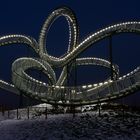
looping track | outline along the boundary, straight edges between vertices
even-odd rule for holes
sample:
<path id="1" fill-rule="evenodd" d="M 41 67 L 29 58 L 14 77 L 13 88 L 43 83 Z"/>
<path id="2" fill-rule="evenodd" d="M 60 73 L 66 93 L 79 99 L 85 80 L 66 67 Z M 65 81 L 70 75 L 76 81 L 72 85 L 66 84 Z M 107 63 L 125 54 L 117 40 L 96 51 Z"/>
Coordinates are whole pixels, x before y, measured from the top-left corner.
<path id="1" fill-rule="evenodd" d="M 90 57 L 84 58 L 77 58 L 80 54 L 92 45 L 100 40 L 112 35 L 125 32 L 136 33 L 140 33 L 140 22 L 126 22 L 109 26 L 90 35 L 87 38 L 80 42 L 78 42 L 78 28 L 77 21 L 75 15 L 72 10 L 66 7 L 61 8 L 57 9 L 50 14 L 44 24 L 40 33 L 39 42 L 37 42 L 34 38 L 23 35 L 9 35 L 0 37 L 0 46 L 5 46 L 11 44 L 24 44 L 32 48 L 38 55 L 39 53 L 40 58 L 32 58 L 26 57 L 15 60 L 12 65 L 12 85 L 4 81 L 0 80 L 0 87 L 11 92 L 18 94 L 22 92 L 26 95 L 44 102 L 52 104 L 67 105 L 77 105 L 90 104 L 108 101 L 108 100 L 120 98 L 133 93 L 140 89 L 140 68 L 138 67 L 134 70 L 123 77 L 119 77 L 119 68 L 117 65 L 113 65 L 114 76 L 114 81 L 110 80 L 110 78 L 101 83 L 71 87 L 66 86 L 67 74 L 67 65 L 71 63 L 75 59 L 75 66 L 84 65 L 97 65 L 111 69 L 110 68 L 110 62 L 106 60 L 99 58 Z M 69 31 L 69 42 L 68 49 L 65 55 L 58 58 L 53 56 L 49 55 L 46 49 L 46 38 L 51 26 L 56 19 L 61 16 L 64 16 L 68 23 Z M 38 80 L 28 75 L 26 71 L 31 68 L 40 70 L 47 76 L 48 80 L 48 84 Z M 59 78 L 57 80 L 54 70 L 55 69 L 59 68 L 59 67 L 63 68 Z M 70 70 L 74 69 L 72 64 Z"/>

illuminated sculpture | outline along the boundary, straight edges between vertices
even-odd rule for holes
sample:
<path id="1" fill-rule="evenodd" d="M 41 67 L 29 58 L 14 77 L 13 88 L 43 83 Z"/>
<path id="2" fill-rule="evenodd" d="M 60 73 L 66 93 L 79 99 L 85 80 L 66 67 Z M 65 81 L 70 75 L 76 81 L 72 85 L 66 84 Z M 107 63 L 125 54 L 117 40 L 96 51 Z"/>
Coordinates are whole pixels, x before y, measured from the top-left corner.
<path id="1" fill-rule="evenodd" d="M 99 65 L 105 67 L 110 68 L 111 63 L 106 60 L 98 58 L 77 58 L 77 56 L 88 48 L 95 43 L 107 37 L 112 36 L 112 34 L 116 34 L 125 32 L 140 33 L 140 22 L 126 22 L 109 26 L 90 35 L 87 38 L 80 42 L 78 42 L 78 26 L 76 21 L 76 17 L 70 9 L 66 7 L 61 8 L 57 9 L 51 13 L 45 22 L 42 28 L 38 42 L 33 38 L 28 36 L 20 35 L 9 35 L 0 37 L 0 46 L 3 46 L 11 44 L 24 44 L 30 47 L 38 54 L 39 54 L 39 58 L 32 58 L 26 57 L 20 58 L 14 61 L 12 65 L 12 85 L 4 81 L 0 80 L 0 87 L 11 92 L 18 94 L 22 93 L 35 99 L 48 103 L 52 104 L 65 105 L 73 105 L 77 106 L 87 104 L 92 104 L 107 101 L 112 99 L 116 99 L 130 94 L 135 92 L 139 90 L 140 86 L 140 68 L 138 67 L 134 70 L 123 77 L 119 77 L 119 70 L 117 65 L 112 65 L 112 69 L 113 73 L 112 78 L 114 79 L 109 79 L 101 83 L 87 85 L 77 86 L 68 86 L 66 82 L 67 80 L 67 65 L 70 64 L 75 59 L 76 66 L 83 65 Z M 69 43 L 67 53 L 63 56 L 59 58 L 49 55 L 46 49 L 46 40 L 50 27 L 55 20 L 60 16 L 64 16 L 68 22 L 69 30 Z M 26 69 L 27 70 L 31 68 L 41 70 L 48 78 L 48 84 L 38 80 L 32 77 L 26 73 Z M 63 68 L 59 78 L 57 79 L 53 68 L 57 69 L 59 67 Z M 71 64 L 71 70 L 74 66 Z"/>

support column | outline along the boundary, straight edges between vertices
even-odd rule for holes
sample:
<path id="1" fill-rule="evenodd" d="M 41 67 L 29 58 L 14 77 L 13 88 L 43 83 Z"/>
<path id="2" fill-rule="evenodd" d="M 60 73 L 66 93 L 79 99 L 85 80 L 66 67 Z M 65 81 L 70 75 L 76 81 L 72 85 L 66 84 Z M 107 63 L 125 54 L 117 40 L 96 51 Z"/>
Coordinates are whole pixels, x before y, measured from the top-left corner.
<path id="1" fill-rule="evenodd" d="M 98 104 L 99 114 L 99 118 L 101 115 L 101 103 Z"/>
<path id="2" fill-rule="evenodd" d="M 46 106 L 45 111 L 45 119 L 49 118 L 48 117 L 47 114 L 48 116 L 48 111 Z"/>
<path id="3" fill-rule="evenodd" d="M 23 105 L 23 96 L 22 92 L 20 92 L 20 96 L 19 99 L 20 97 L 19 102 L 19 107 L 20 109 Z"/>
<path id="4" fill-rule="evenodd" d="M 8 108 L 8 120 L 10 117 L 10 110 Z"/>
<path id="5" fill-rule="evenodd" d="M 2 107 L 2 116 L 5 116 L 5 108 L 3 104 Z"/>
<path id="6" fill-rule="evenodd" d="M 109 38 L 109 56 L 110 66 L 111 72 L 110 70 L 111 74 L 110 73 L 111 77 L 111 80 L 114 80 L 113 75 L 114 74 L 113 69 L 113 57 L 112 52 L 113 54 L 112 45 L 112 35 L 110 35 Z"/>
<path id="7" fill-rule="evenodd" d="M 17 119 L 19 119 L 19 111 L 17 107 Z"/>
<path id="8" fill-rule="evenodd" d="M 29 120 L 29 105 L 27 108 L 27 117 Z"/>

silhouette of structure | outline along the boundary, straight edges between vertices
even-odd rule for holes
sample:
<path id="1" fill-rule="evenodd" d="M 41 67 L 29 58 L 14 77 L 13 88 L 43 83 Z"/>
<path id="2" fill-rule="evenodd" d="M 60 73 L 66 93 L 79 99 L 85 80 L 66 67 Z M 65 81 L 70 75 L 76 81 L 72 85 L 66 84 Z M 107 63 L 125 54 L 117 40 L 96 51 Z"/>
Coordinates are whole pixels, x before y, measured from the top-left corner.
<path id="1" fill-rule="evenodd" d="M 138 67 L 131 72 L 126 75 L 119 77 L 119 67 L 113 64 L 112 57 L 112 41 L 111 39 L 113 35 L 122 33 L 126 32 L 135 33 L 140 33 L 140 22 L 132 21 L 134 22 L 125 22 L 117 24 L 112 25 L 102 29 L 90 35 L 85 39 L 79 43 L 78 36 L 78 28 L 77 21 L 75 15 L 72 10 L 66 7 L 62 7 L 55 10 L 50 14 L 43 25 L 38 42 L 33 38 L 28 36 L 22 35 L 9 35 L 0 37 L 0 46 L 5 46 L 11 44 L 24 44 L 33 49 L 37 53 L 39 57 L 25 57 L 19 58 L 13 62 L 12 67 L 12 84 L 6 82 L 0 79 L 0 86 L 1 88 L 17 94 L 22 94 L 41 101 L 44 102 L 55 105 L 72 106 L 77 106 L 89 104 L 94 104 L 98 103 L 105 102 L 123 97 L 128 95 L 134 93 L 140 89 L 140 67 Z M 46 42 L 47 34 L 54 21 L 60 16 L 64 16 L 68 23 L 69 31 L 69 43 L 67 52 L 62 56 L 58 58 L 53 56 L 49 55 L 46 49 Z M 101 83 L 97 83 L 85 85 L 77 86 L 75 81 L 75 86 L 70 86 L 68 83 L 69 75 L 73 69 L 80 65 L 97 65 L 111 69 L 111 77 Z M 84 51 L 92 45 L 97 42 L 108 37 L 110 38 L 110 61 L 105 60 L 100 58 L 89 57 L 79 58 L 78 56 Z M 46 83 L 33 77 L 26 72 L 30 68 L 39 70 L 43 72 L 48 78 L 48 83 Z M 63 69 L 58 79 L 57 80 L 56 75 L 54 69 L 57 70 L 57 68 L 63 68 Z"/>

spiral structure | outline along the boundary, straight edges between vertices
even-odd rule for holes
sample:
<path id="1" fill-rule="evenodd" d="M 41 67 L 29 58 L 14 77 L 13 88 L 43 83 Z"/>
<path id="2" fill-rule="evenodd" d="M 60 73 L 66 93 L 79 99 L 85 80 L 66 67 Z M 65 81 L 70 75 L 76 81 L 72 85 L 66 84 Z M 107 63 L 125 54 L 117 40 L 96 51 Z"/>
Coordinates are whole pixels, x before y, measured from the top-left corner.
<path id="1" fill-rule="evenodd" d="M 104 67 L 110 69 L 111 62 L 100 58 L 91 57 L 79 58 L 78 56 L 88 48 L 95 43 L 103 39 L 113 35 L 126 32 L 135 33 L 140 33 L 140 22 L 135 21 L 131 22 L 125 22 L 117 24 L 112 25 L 102 29 L 88 36 L 87 38 L 80 42 L 78 38 L 79 30 L 76 18 L 74 12 L 70 9 L 66 7 L 62 7 L 55 10 L 49 15 L 42 27 L 38 42 L 33 38 L 28 36 L 22 35 L 9 35 L 0 37 L 0 46 L 5 46 L 11 44 L 24 44 L 28 47 L 30 47 L 40 56 L 35 58 L 31 57 L 25 57 L 19 58 L 13 62 L 12 67 L 12 84 L 4 81 L 0 79 L 0 87 L 11 92 L 18 94 L 22 93 L 32 98 L 51 104 L 66 105 L 73 105 L 78 106 L 88 104 L 95 104 L 101 102 L 106 102 L 112 99 L 120 98 L 128 95 L 134 93 L 140 89 L 140 67 L 138 67 L 128 74 L 121 77 L 119 75 L 119 67 L 116 65 L 112 65 L 113 77 L 114 81 L 109 78 L 100 83 L 96 83 L 78 86 L 67 86 L 67 66 L 70 65 L 69 71 L 71 72 L 75 64 L 77 68 L 80 65 L 96 65 Z M 63 56 L 59 57 L 55 57 L 48 54 L 47 49 L 47 35 L 54 21 L 61 16 L 64 16 L 67 21 L 69 29 L 69 39 L 68 50 Z M 48 79 L 48 84 L 42 81 L 34 78 L 26 72 L 27 70 L 33 68 L 42 71 Z M 61 73 L 58 79 L 56 78 L 56 74 L 54 70 L 59 68 L 63 68 Z"/>

